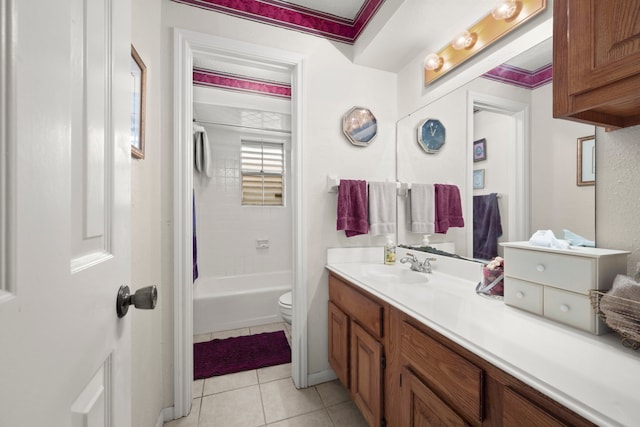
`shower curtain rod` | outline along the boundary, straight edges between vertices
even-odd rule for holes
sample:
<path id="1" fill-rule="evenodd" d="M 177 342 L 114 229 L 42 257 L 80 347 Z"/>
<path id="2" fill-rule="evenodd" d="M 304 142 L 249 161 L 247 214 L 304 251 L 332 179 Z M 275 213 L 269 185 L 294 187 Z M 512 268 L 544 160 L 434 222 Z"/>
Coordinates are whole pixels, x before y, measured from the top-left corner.
<path id="1" fill-rule="evenodd" d="M 203 123 L 215 125 L 232 127 L 246 129 L 265 131 L 272 132 L 282 133 L 287 134 L 291 134 L 291 131 L 287 130 L 272 129 L 266 128 L 255 127 L 238 125 L 219 122 L 196 120 L 194 117 L 194 123 Z"/>

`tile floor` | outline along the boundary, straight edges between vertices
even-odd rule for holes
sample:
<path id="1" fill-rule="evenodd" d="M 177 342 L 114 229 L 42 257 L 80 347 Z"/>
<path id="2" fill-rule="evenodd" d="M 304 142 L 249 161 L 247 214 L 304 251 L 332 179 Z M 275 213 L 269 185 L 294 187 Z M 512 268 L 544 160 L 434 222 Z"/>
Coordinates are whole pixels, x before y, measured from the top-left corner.
<path id="1" fill-rule="evenodd" d="M 300 390 L 296 389 L 291 378 L 291 364 L 285 364 L 265 368 L 194 381 L 193 386 L 193 405 L 188 417 L 166 423 L 165 427 L 294 427 L 366 427 L 367 424 L 349 397 L 347 390 L 336 380 Z M 282 323 L 261 326 L 194 336 L 194 342 L 201 342 L 213 339 L 283 330 L 290 342 L 290 325 Z"/>

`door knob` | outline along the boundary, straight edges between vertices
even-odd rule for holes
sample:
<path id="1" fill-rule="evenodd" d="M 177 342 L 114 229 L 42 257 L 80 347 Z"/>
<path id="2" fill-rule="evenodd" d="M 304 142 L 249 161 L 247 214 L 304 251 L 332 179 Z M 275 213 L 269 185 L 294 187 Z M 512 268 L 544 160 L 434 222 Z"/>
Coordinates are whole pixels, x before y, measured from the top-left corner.
<path id="1" fill-rule="evenodd" d="M 132 304 L 137 308 L 142 309 L 154 309 L 157 302 L 157 287 L 154 285 L 142 288 L 137 290 L 134 295 L 130 294 L 129 286 L 123 285 L 119 288 L 117 296 L 116 309 L 118 317 L 121 318 L 127 314 L 129 306 Z"/>

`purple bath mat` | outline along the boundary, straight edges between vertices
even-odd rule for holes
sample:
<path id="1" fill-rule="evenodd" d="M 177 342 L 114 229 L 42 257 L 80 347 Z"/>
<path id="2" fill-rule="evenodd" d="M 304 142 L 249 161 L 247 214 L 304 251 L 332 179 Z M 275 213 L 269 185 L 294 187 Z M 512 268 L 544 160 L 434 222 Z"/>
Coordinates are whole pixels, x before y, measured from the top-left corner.
<path id="1" fill-rule="evenodd" d="M 210 342 L 194 343 L 194 379 L 201 379 L 282 364 L 291 362 L 291 350 L 283 330 L 253 335 L 235 337 L 224 339 L 215 339 Z"/>

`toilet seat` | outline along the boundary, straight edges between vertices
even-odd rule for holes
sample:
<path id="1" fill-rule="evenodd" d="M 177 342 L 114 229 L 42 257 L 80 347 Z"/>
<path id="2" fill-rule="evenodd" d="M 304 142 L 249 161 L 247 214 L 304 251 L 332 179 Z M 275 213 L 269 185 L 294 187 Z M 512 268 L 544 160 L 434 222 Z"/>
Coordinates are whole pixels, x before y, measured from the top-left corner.
<path id="1" fill-rule="evenodd" d="M 289 308 L 292 306 L 292 292 L 290 291 L 280 296 L 279 301 L 279 305 Z"/>
<path id="2" fill-rule="evenodd" d="M 292 293 L 291 291 L 284 294 L 279 297 L 279 308 L 280 314 L 283 319 L 286 323 L 291 324 L 292 316 Z"/>

